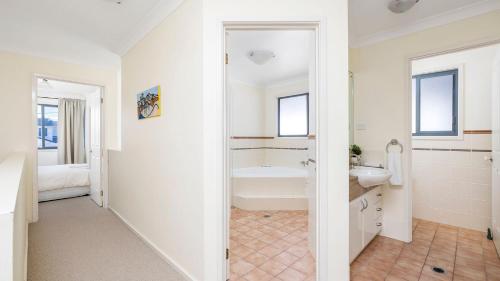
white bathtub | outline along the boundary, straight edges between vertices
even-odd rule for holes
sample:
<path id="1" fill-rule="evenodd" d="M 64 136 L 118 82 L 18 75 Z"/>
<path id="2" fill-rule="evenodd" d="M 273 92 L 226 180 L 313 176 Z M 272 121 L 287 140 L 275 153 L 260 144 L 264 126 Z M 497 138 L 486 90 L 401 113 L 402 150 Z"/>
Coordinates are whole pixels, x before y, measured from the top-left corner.
<path id="1" fill-rule="evenodd" d="M 307 170 L 287 167 L 276 167 L 262 166 L 260 167 L 238 168 L 233 170 L 232 177 L 232 205 L 239 208 L 247 210 L 307 210 L 308 204 L 306 193 L 306 186 L 308 174 Z"/>

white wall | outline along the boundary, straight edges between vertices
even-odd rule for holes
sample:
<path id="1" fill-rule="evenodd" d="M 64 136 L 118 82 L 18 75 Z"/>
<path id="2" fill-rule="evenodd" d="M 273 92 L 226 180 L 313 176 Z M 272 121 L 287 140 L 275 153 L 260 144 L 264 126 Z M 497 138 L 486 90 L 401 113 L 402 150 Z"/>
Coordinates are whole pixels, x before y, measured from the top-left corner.
<path id="1" fill-rule="evenodd" d="M 320 65 L 321 73 L 324 84 L 318 85 L 324 94 L 319 110 L 324 119 L 321 125 L 321 143 L 318 150 L 322 151 L 319 182 L 329 192 L 320 198 L 327 214 L 322 223 L 324 230 L 328 229 L 328 235 L 321 238 L 324 243 L 320 256 L 324 263 L 319 269 L 322 280 L 349 280 L 348 242 L 348 162 L 343 160 L 348 158 L 347 150 L 348 144 L 348 125 L 347 76 L 348 53 L 347 44 L 347 0 L 321 0 L 305 1 L 299 0 L 257 1 L 203 0 L 204 39 L 203 44 L 203 70 L 204 91 L 203 102 L 204 138 L 203 147 L 205 195 L 204 207 L 205 235 L 205 281 L 223 280 L 223 212 L 223 185 L 224 125 L 223 121 L 224 101 L 222 93 L 222 64 L 223 58 L 222 21 L 273 21 L 277 20 L 306 21 L 322 21 L 320 40 L 322 51 Z"/>
<path id="2" fill-rule="evenodd" d="M 355 142 L 365 150 L 364 155 L 368 161 L 383 163 L 385 154 L 384 149 L 390 139 L 395 138 L 401 141 L 405 148 L 403 157 L 405 178 L 403 187 L 397 188 L 386 188 L 384 196 L 384 228 L 383 235 L 406 241 L 411 240 L 411 185 L 408 178 L 411 158 L 411 141 L 410 132 L 411 128 L 409 91 L 410 87 L 409 58 L 428 53 L 445 50 L 494 39 L 500 39 L 500 34 L 497 27 L 500 23 L 500 11 L 490 13 L 419 32 L 398 38 L 351 50 L 351 66 L 354 73 L 355 93 L 355 123 L 358 128 L 355 130 Z M 360 124 L 364 125 L 364 129 L 359 128 Z"/>
<path id="3" fill-rule="evenodd" d="M 264 89 L 258 86 L 235 80 L 228 80 L 228 95 L 231 102 L 231 111 L 230 115 L 231 125 L 231 136 L 264 136 L 264 114 L 265 116 L 264 107 L 265 98 L 264 95 Z"/>
<path id="4" fill-rule="evenodd" d="M 105 100 L 107 129 L 106 134 L 107 140 L 106 149 L 119 149 L 119 121 L 117 117 L 119 113 L 119 98 L 117 94 L 117 69 L 107 69 L 64 63 L 57 61 L 0 51 L 0 111 L 3 115 L 0 119 L 0 126 L 3 132 L 10 132 L 2 135 L 0 150 L 0 160 L 4 159 L 9 152 L 16 151 L 26 151 L 28 160 L 28 192 L 28 202 L 32 202 L 32 170 L 34 159 L 35 139 L 33 125 L 32 108 L 33 73 L 42 74 L 68 80 L 74 80 L 102 85 L 106 87 Z M 32 206 L 28 203 L 28 215 L 31 220 Z"/>
<path id="5" fill-rule="evenodd" d="M 202 119 L 202 17 L 201 2 L 196 0 L 186 0 L 168 17 L 122 57 L 122 152 L 110 152 L 109 175 L 110 207 L 166 258 L 187 276 L 194 280 L 203 280 L 204 227 L 203 208 L 204 185 L 203 180 Z M 157 85 L 161 86 L 161 97 L 162 115 L 151 119 L 137 120 L 136 94 Z"/>
<path id="6" fill-rule="evenodd" d="M 466 134 L 460 140 L 413 139 L 412 171 L 413 191 L 413 217 L 461 227 L 485 231 L 491 225 L 491 167 L 489 161 L 484 159 L 490 157 L 491 145 L 491 134 Z M 465 130 L 491 130 L 491 106 L 492 62 L 500 46 L 496 45 L 423 59 L 412 62 L 412 74 L 415 75 L 460 66 L 459 85 L 463 85 L 463 116 L 459 119 Z M 459 151 L 425 150 L 418 150 L 419 148 L 428 149 L 458 149 Z"/>

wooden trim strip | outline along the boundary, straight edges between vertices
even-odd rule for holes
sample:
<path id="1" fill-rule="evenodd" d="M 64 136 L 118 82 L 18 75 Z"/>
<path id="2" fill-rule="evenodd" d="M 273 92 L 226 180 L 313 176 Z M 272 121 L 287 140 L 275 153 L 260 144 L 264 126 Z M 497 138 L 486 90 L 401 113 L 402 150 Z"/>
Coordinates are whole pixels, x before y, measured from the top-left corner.
<path id="1" fill-rule="evenodd" d="M 464 130 L 464 134 L 492 134 L 492 130 Z"/>
<path id="2" fill-rule="evenodd" d="M 429 151 L 442 151 L 461 152 L 492 152 L 492 150 L 482 149 L 453 149 L 435 148 L 412 148 L 412 150 Z"/>
<path id="3" fill-rule="evenodd" d="M 281 147 L 241 147 L 237 148 L 231 148 L 231 150 L 249 150 L 266 149 L 285 150 L 308 150 L 308 148 L 299 148 Z"/>
<path id="4" fill-rule="evenodd" d="M 231 139 L 274 139 L 274 137 L 266 136 L 232 136 Z"/>

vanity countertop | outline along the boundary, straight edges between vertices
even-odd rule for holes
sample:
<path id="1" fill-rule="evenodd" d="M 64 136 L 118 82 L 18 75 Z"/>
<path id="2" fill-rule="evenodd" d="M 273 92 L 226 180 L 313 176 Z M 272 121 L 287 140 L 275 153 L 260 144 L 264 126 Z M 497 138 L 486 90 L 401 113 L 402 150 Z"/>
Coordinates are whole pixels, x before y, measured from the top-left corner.
<path id="1" fill-rule="evenodd" d="M 360 185 L 356 176 L 349 176 L 349 202 L 353 201 L 354 200 L 377 187 L 378 186 L 368 187 L 370 188 L 365 188 Z"/>

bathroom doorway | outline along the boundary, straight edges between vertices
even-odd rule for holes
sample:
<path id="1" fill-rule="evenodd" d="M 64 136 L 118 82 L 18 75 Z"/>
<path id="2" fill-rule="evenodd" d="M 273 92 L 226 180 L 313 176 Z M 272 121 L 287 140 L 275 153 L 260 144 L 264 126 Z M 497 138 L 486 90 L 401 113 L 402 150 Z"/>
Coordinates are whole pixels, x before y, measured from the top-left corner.
<path id="1" fill-rule="evenodd" d="M 317 97 L 317 54 L 316 31 L 314 27 L 284 29 L 280 28 L 225 28 L 226 51 L 225 86 L 226 112 L 226 244 L 226 280 L 265 280 L 275 278 L 283 280 L 316 280 L 318 249 L 318 223 L 317 146 L 316 109 Z"/>
<path id="2" fill-rule="evenodd" d="M 428 246 L 431 250 L 427 261 L 431 266 L 443 268 L 445 274 L 456 277 L 463 273 L 463 264 L 477 264 L 476 268 L 466 268 L 476 276 L 487 276 L 488 267 L 484 263 L 492 262 L 498 263 L 498 256 L 495 247 L 499 249 L 498 237 L 500 235 L 498 227 L 499 209 L 498 199 L 499 190 L 497 154 L 499 143 L 498 130 L 500 106 L 500 92 L 498 88 L 499 77 L 496 68 L 500 59 L 500 44 L 494 42 L 446 51 L 415 58 L 410 61 L 411 71 L 411 139 L 412 151 L 411 164 L 412 202 L 412 228 L 414 241 L 432 241 Z M 436 248 L 440 248 L 440 260 L 435 260 Z M 463 254 L 473 248 L 476 254 L 472 255 Z M 446 265 L 454 262 L 455 267 Z"/>

